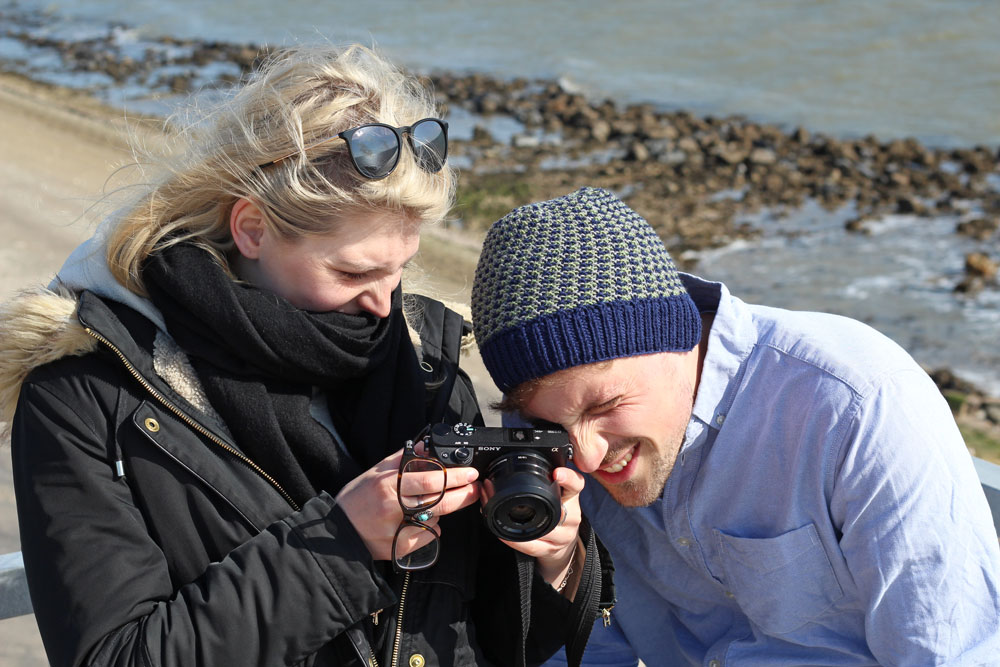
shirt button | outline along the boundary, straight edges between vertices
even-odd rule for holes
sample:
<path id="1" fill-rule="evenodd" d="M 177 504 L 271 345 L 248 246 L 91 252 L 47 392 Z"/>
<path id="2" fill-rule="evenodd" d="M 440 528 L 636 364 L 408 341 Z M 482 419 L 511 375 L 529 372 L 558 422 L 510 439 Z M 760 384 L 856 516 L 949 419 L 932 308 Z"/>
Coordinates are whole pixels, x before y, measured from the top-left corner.
<path id="1" fill-rule="evenodd" d="M 687 547 L 691 544 L 691 540 L 685 537 L 682 537 L 677 540 L 677 542 L 680 546 Z"/>
<path id="2" fill-rule="evenodd" d="M 724 595 L 728 598 L 732 599 L 736 597 L 735 596 L 733 592 L 727 590 L 727 591 L 724 592 Z"/>
<path id="3" fill-rule="evenodd" d="M 420 654 L 415 654 L 410 657 L 408 662 L 410 667 L 424 667 L 426 663 L 424 657 Z"/>
<path id="4" fill-rule="evenodd" d="M 719 660 L 715 660 L 713 659 L 708 663 L 709 667 L 721 667 L 721 663 Z"/>
<path id="5" fill-rule="evenodd" d="M 717 425 L 721 426 L 724 422 L 725 420 L 725 416 L 726 415 L 721 414 L 717 415 L 715 420 L 717 424 Z"/>

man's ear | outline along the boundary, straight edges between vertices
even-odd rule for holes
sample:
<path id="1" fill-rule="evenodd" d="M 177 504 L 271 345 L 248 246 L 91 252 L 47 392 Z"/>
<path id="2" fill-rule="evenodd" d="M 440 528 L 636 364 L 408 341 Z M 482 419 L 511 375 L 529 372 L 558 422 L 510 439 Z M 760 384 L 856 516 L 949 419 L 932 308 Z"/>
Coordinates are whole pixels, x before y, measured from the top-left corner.
<path id="1" fill-rule="evenodd" d="M 230 231 L 236 247 L 245 258 L 255 260 L 259 258 L 262 240 L 266 229 L 263 214 L 257 206 L 246 198 L 239 198 L 233 206 L 230 215 Z"/>

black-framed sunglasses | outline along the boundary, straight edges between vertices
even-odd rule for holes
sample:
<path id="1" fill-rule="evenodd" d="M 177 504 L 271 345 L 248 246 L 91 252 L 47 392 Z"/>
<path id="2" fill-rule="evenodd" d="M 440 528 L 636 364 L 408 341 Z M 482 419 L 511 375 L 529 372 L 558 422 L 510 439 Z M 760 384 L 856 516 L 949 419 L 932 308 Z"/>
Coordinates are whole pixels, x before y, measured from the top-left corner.
<path id="1" fill-rule="evenodd" d="M 424 118 L 409 126 L 395 127 L 380 123 L 368 123 L 344 131 L 306 146 L 303 150 L 308 151 L 321 145 L 340 139 L 346 141 L 351 161 L 360 175 L 371 180 L 379 180 L 391 174 L 398 164 L 405 136 L 419 166 L 427 172 L 435 173 L 441 170 L 446 162 L 448 149 L 448 125 L 446 121 L 435 118 Z M 297 155 L 299 150 L 258 166 L 263 168 Z"/>
<path id="2" fill-rule="evenodd" d="M 443 498 L 446 490 L 447 472 L 443 464 L 435 459 L 419 455 L 415 451 L 416 443 L 421 442 L 428 431 L 426 427 L 421 434 L 405 443 L 397 479 L 397 499 L 403 514 L 403 518 L 394 536 L 392 544 L 392 558 L 394 567 L 401 571 L 412 571 L 426 569 L 436 564 L 440 551 L 440 534 L 436 528 L 427 524 L 433 515 L 431 511 Z M 431 493 L 418 496 L 405 496 L 401 493 L 404 476 L 418 474 L 425 477 L 424 482 L 426 488 L 432 489 Z"/>

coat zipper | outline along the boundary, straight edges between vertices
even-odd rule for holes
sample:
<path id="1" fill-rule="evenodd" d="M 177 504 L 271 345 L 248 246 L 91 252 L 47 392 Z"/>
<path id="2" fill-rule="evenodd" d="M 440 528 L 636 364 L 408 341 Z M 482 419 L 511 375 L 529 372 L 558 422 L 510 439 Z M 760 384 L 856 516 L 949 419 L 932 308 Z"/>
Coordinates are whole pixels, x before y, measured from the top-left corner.
<path id="1" fill-rule="evenodd" d="M 410 578 L 410 570 L 405 573 L 398 606 L 397 620 L 390 667 L 396 667 L 398 660 L 401 641 L 403 615 L 406 595 Z"/>
<path id="2" fill-rule="evenodd" d="M 160 403 L 189 426 L 240 461 L 272 485 L 285 499 L 296 512 L 301 509 L 298 505 L 276 480 L 267 473 L 261 467 L 246 456 L 226 443 L 220 438 L 194 420 L 172 403 L 148 382 L 120 350 L 104 336 L 87 326 L 85 331 L 116 354 L 130 374 Z"/>

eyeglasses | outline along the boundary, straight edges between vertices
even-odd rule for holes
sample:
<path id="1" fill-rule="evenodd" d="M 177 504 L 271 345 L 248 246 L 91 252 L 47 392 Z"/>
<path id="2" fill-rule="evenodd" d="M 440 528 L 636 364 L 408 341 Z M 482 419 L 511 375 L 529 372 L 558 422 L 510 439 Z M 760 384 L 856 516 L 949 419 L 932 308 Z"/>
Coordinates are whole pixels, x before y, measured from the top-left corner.
<path id="1" fill-rule="evenodd" d="M 447 131 L 448 125 L 443 119 L 425 118 L 409 126 L 395 127 L 380 123 L 370 123 L 346 130 L 305 147 L 304 152 L 340 138 L 347 142 L 349 154 L 356 171 L 369 180 L 380 180 L 392 173 L 398 164 L 405 135 L 418 165 L 426 172 L 435 173 L 443 169 L 447 156 L 448 144 Z M 258 166 L 261 168 L 276 164 L 300 153 L 296 151 Z"/>
<path id="2" fill-rule="evenodd" d="M 434 515 L 429 511 L 442 500 L 446 490 L 447 473 L 443 464 L 435 459 L 418 455 L 415 450 L 415 443 L 420 442 L 427 433 L 427 427 L 416 438 L 405 443 L 397 479 L 397 498 L 403 513 L 403 518 L 394 536 L 392 546 L 392 556 L 394 567 L 401 571 L 413 571 L 429 568 L 436 563 L 440 550 L 440 534 L 437 529 L 425 523 Z M 403 476 L 411 476 L 414 481 L 420 480 L 422 489 L 431 490 L 426 494 L 412 496 L 402 495 Z"/>

